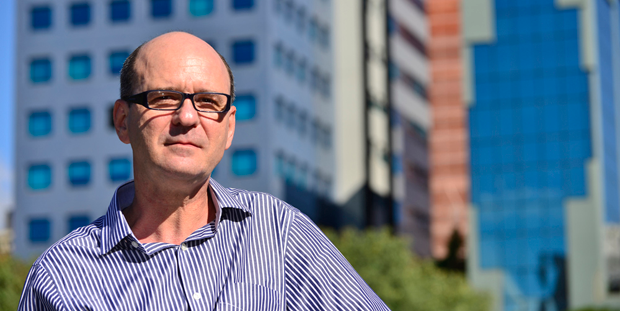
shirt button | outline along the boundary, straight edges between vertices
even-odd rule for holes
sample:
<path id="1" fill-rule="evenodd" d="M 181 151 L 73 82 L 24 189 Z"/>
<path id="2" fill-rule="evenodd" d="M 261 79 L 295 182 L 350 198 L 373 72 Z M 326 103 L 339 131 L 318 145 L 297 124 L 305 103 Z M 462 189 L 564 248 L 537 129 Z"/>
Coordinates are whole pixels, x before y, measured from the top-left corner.
<path id="1" fill-rule="evenodd" d="M 200 300 L 202 296 L 199 292 L 197 292 L 193 294 L 193 298 L 196 300 Z"/>
<path id="2" fill-rule="evenodd" d="M 181 246 L 181 250 L 186 251 L 188 248 L 186 244 L 184 243 L 182 243 Z M 196 294 L 200 295 L 199 293 Z"/>
<path id="3" fill-rule="evenodd" d="M 131 244 L 134 248 L 138 248 L 139 246 L 139 245 L 136 241 L 132 241 Z"/>

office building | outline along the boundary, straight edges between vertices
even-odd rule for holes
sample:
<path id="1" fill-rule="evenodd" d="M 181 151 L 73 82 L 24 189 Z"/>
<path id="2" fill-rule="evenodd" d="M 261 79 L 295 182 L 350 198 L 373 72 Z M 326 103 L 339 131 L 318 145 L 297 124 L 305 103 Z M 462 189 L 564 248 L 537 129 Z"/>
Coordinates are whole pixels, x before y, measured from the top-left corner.
<path id="1" fill-rule="evenodd" d="M 329 201 L 332 195 L 334 166 L 333 138 L 334 116 L 332 54 L 332 17 L 331 0 L 306 1 L 282 0 L 265 1 L 243 0 L 87 0 L 79 1 L 57 0 L 19 0 L 16 6 L 16 36 L 15 183 L 16 200 L 13 220 L 15 253 L 22 258 L 32 258 L 75 228 L 89 223 L 105 212 L 115 188 L 132 177 L 132 159 L 130 147 L 119 142 L 111 121 L 112 106 L 119 95 L 119 71 L 125 58 L 140 44 L 164 32 L 175 30 L 188 31 L 207 41 L 227 59 L 235 75 L 237 94 L 237 126 L 234 142 L 212 175 L 225 186 L 269 192 L 282 198 L 292 196 L 289 192 L 313 193 Z M 303 211 L 313 216 L 312 205 Z"/>
<path id="2" fill-rule="evenodd" d="M 471 207 L 469 211 L 468 274 L 474 286 L 491 291 L 494 298 L 494 310 L 569 310 L 594 305 L 618 305 L 620 290 L 620 262 L 619 237 L 620 209 L 618 198 L 618 148 L 620 89 L 620 14 L 618 1 L 588 0 L 463 0 L 460 5 L 463 46 L 460 54 L 463 86 L 462 99 L 467 108 L 470 145 Z"/>

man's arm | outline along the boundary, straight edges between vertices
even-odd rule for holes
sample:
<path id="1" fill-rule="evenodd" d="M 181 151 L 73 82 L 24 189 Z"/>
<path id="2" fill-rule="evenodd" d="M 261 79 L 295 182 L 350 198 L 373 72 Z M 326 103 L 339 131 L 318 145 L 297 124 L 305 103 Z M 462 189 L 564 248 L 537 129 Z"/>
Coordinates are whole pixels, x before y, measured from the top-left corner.
<path id="1" fill-rule="evenodd" d="M 25 283 L 20 300 L 18 310 L 67 310 L 63 306 L 61 297 L 53 280 L 48 272 L 37 261 L 30 270 Z"/>
<path id="2" fill-rule="evenodd" d="M 287 240 L 285 259 L 286 285 L 286 303 L 289 310 L 390 310 L 383 302 L 362 279 L 344 257 L 314 223 L 303 214 L 298 213 L 290 228 Z"/>

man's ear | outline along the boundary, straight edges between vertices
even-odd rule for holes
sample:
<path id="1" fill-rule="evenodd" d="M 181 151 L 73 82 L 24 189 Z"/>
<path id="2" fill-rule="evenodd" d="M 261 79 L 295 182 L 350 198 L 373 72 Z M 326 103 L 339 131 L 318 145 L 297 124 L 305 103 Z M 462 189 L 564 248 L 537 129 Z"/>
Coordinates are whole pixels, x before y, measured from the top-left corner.
<path id="1" fill-rule="evenodd" d="M 236 108 L 235 106 L 231 106 L 231 108 L 229 112 L 228 113 L 228 131 L 227 136 L 226 151 L 231 145 L 233 140 L 236 122 L 235 116 L 236 114 Z"/>
<path id="2" fill-rule="evenodd" d="M 123 143 L 128 144 L 130 143 L 128 130 L 129 106 L 127 102 L 123 100 L 119 99 L 114 103 L 113 113 L 113 119 L 116 132 L 119 138 Z"/>

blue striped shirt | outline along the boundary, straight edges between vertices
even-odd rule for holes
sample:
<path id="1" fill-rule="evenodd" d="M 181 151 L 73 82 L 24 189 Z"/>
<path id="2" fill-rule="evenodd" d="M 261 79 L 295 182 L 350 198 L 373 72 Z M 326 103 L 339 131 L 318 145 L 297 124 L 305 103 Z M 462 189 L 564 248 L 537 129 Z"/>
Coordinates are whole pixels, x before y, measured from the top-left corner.
<path id="1" fill-rule="evenodd" d="M 19 305 L 20 310 L 389 310 L 361 278 L 329 240 L 306 215 L 284 202 L 268 194 L 223 187 L 211 178 L 210 189 L 216 208 L 216 220 L 193 232 L 181 245 L 162 243 L 140 243 L 133 234 L 121 210 L 132 202 L 134 193 L 133 182 L 126 183 L 116 190 L 106 214 L 87 226 L 77 229 L 53 245 L 38 258 L 29 272 Z"/>

